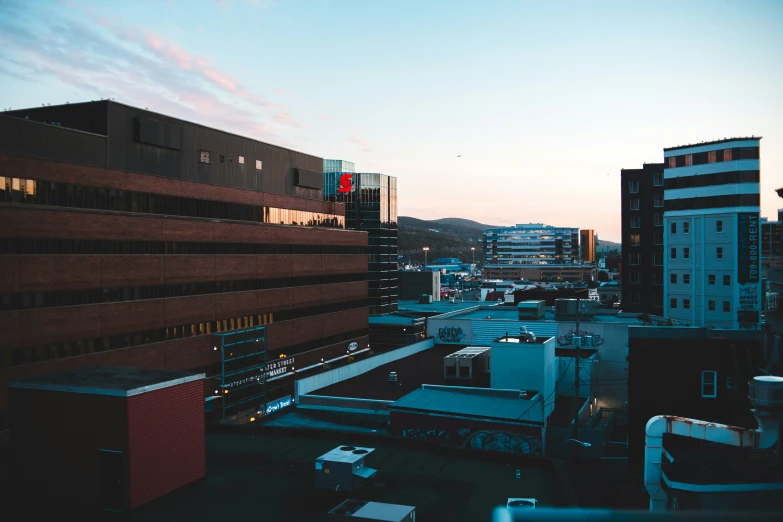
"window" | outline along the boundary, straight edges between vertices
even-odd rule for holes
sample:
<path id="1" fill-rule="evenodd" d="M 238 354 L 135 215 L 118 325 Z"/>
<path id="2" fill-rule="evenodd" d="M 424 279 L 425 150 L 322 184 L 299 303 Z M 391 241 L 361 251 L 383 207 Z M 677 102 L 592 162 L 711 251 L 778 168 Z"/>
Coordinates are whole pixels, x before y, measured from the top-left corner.
<path id="1" fill-rule="evenodd" d="M 716 387 L 717 379 L 717 371 L 702 371 L 702 398 L 713 398 L 717 397 L 717 391 Z"/>
<path id="2" fill-rule="evenodd" d="M 630 201 L 630 210 L 639 210 L 640 206 L 640 199 L 638 198 L 632 198 Z"/>
<path id="3" fill-rule="evenodd" d="M 238 159 L 238 164 L 244 165 L 245 161 L 245 158 L 243 156 L 239 156 Z"/>
<path id="4" fill-rule="evenodd" d="M 662 285 L 663 283 L 663 274 L 659 273 L 655 273 L 654 276 L 654 284 L 657 285 Z"/>
<path id="5" fill-rule="evenodd" d="M 723 259 L 723 248 L 721 247 L 716 247 L 716 258 L 719 259 Z"/>
<path id="6" fill-rule="evenodd" d="M 661 252 L 657 252 L 653 254 L 653 265 L 656 266 L 662 266 L 663 264 L 663 255 Z"/>
<path id="7" fill-rule="evenodd" d="M 709 300 L 708 303 L 708 311 L 715 311 L 716 307 L 716 302 L 713 300 Z"/>
<path id="8" fill-rule="evenodd" d="M 256 160 L 256 169 L 257 171 L 261 171 L 262 169 L 262 161 L 260 160 Z"/>
<path id="9" fill-rule="evenodd" d="M 671 298 L 670 301 L 670 308 L 675 309 L 677 308 L 677 299 L 675 298 Z"/>
<path id="10" fill-rule="evenodd" d="M 683 233 L 685 234 L 689 234 L 689 227 L 690 223 L 688 221 L 684 221 L 686 222 L 683 222 Z"/>
<path id="11" fill-rule="evenodd" d="M 676 222 L 671 222 L 670 225 L 670 230 L 672 234 L 678 233 L 677 232 L 677 226 Z"/>
<path id="12" fill-rule="evenodd" d="M 671 275 L 670 273 L 670 283 L 673 284 L 677 284 L 677 279 L 678 281 L 677 275 L 676 273 L 672 273 Z"/>
<path id="13" fill-rule="evenodd" d="M 689 247 L 684 247 L 683 250 L 683 258 L 685 259 L 689 259 Z"/>
<path id="14" fill-rule="evenodd" d="M 713 163 L 717 162 L 717 151 L 710 151 L 712 152 L 708 152 L 708 163 Z"/>
<path id="15" fill-rule="evenodd" d="M 661 194 L 654 194 L 654 207 L 656 207 L 660 208 L 664 206 L 664 202 L 663 195 Z"/>
<path id="16" fill-rule="evenodd" d="M 690 299 L 688 298 L 684 298 L 683 301 L 683 309 L 690 309 Z"/>
<path id="17" fill-rule="evenodd" d="M 683 274 L 683 284 L 690 284 L 690 274 L 686 274 Z"/>
<path id="18" fill-rule="evenodd" d="M 693 163 L 693 155 L 689 154 L 687 155 L 685 155 L 685 166 L 691 166 Z"/>
<path id="19" fill-rule="evenodd" d="M 675 168 L 676 166 L 676 157 L 669 157 L 668 160 L 668 168 Z"/>
<path id="20" fill-rule="evenodd" d="M 664 185 L 663 174 L 662 172 L 655 172 L 653 175 L 653 185 L 656 186 L 662 186 Z"/>
<path id="21" fill-rule="evenodd" d="M 654 244 L 657 245 L 663 245 L 663 233 L 659 231 L 658 231 L 654 233 Z"/>
<path id="22" fill-rule="evenodd" d="M 723 161 L 731 161 L 732 159 L 732 149 L 727 149 L 723 150 Z"/>
<path id="23" fill-rule="evenodd" d="M 635 234 L 631 234 L 631 246 L 639 246 L 640 244 L 640 234 L 636 233 Z"/>
<path id="24" fill-rule="evenodd" d="M 676 259 L 677 257 L 677 252 L 675 247 L 673 247 L 671 248 L 670 257 L 672 259 Z"/>
<path id="25" fill-rule="evenodd" d="M 708 284 L 711 285 L 715 285 L 716 281 L 716 276 L 713 274 L 709 274 L 708 277 Z"/>
<path id="26" fill-rule="evenodd" d="M 724 275 L 723 278 L 723 285 L 726 286 L 730 286 L 731 284 L 731 276 L 729 275 Z"/>
<path id="27" fill-rule="evenodd" d="M 639 181 L 637 180 L 632 180 L 630 181 L 629 182 L 629 193 L 635 194 L 639 192 Z"/>
<path id="28" fill-rule="evenodd" d="M 663 214 L 659 212 L 658 212 L 654 214 L 654 226 L 662 226 L 663 224 Z"/>
<path id="29" fill-rule="evenodd" d="M 731 305 L 730 301 L 723 301 L 723 312 L 725 312 L 727 313 L 731 311 Z"/>
<path id="30" fill-rule="evenodd" d="M 632 265 L 640 265 L 641 263 L 641 253 L 635 252 L 629 254 L 629 264 Z"/>
<path id="31" fill-rule="evenodd" d="M 721 233 L 723 230 L 723 221 L 721 220 L 717 220 L 716 223 L 716 232 Z"/>
<path id="32" fill-rule="evenodd" d="M 630 303 L 635 304 L 639 304 L 640 302 L 640 293 L 638 290 L 634 290 L 629 293 L 629 297 Z"/>
<path id="33" fill-rule="evenodd" d="M 220 156 L 219 154 L 219 162 L 220 164 L 224 164 L 225 162 L 225 157 L 222 153 Z"/>
<path id="34" fill-rule="evenodd" d="M 633 284 L 640 284 L 641 280 L 640 274 L 641 273 L 633 271 L 635 272 L 630 272 L 630 283 Z"/>
<path id="35" fill-rule="evenodd" d="M 632 215 L 630 224 L 631 228 L 640 228 L 641 224 L 641 216 L 637 215 Z"/>

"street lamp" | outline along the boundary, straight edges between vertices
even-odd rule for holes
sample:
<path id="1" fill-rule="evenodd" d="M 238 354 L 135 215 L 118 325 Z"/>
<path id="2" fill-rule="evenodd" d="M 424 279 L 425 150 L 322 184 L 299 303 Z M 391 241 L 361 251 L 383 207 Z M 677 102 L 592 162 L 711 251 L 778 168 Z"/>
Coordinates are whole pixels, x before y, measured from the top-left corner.
<path id="1" fill-rule="evenodd" d="M 475 264 L 475 247 L 471 247 L 472 254 L 473 260 L 472 259 L 474 266 Z"/>
<path id="2" fill-rule="evenodd" d="M 575 439 L 566 439 L 559 447 L 555 455 L 559 455 L 560 452 L 565 445 L 566 444 L 570 442 L 573 442 L 585 448 L 589 448 L 591 447 L 591 443 L 586 442 Z"/>
<path id="3" fill-rule="evenodd" d="M 430 250 L 429 247 L 423 247 L 423 249 L 425 256 L 425 264 L 424 266 L 426 269 L 427 263 L 428 265 L 427 260 L 428 251 Z"/>

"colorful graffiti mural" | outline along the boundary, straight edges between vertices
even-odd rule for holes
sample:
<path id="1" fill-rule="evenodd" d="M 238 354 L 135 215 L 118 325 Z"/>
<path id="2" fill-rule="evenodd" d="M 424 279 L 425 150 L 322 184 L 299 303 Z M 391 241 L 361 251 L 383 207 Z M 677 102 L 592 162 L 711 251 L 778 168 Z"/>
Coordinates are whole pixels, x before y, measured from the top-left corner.
<path id="1" fill-rule="evenodd" d="M 580 329 L 577 333 L 572 329 L 565 334 L 557 338 L 557 345 L 560 347 L 572 346 L 574 336 L 592 336 L 593 340 L 593 347 L 597 347 L 602 345 L 605 343 L 605 339 L 600 335 L 584 330 Z"/>

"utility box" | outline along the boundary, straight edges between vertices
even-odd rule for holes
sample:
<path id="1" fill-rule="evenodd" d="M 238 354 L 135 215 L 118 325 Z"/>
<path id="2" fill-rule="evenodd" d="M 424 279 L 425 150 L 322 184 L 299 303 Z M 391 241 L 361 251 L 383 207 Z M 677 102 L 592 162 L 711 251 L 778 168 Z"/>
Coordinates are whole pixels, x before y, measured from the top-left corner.
<path id="1" fill-rule="evenodd" d="M 206 465 L 204 397 L 204 374 L 192 374 L 188 372 L 105 366 L 79 368 L 10 383 L 11 445 L 13 456 L 14 479 L 28 491 L 36 491 L 41 502 L 61 503 L 65 506 L 119 512 L 126 512 L 187 484 L 205 477 Z"/>
<path id="2" fill-rule="evenodd" d="M 526 300 L 518 303 L 517 307 L 519 320 L 534 320 L 543 319 L 545 316 L 546 309 L 544 300 Z"/>
<path id="3" fill-rule="evenodd" d="M 345 501 L 329 512 L 330 519 L 336 520 L 344 520 L 348 518 L 357 519 L 357 521 L 387 522 L 415 522 L 415 507 L 411 506 L 399 505 L 350 499 Z"/>
<path id="4" fill-rule="evenodd" d="M 463 349 L 444 357 L 444 378 L 448 379 L 471 380 L 475 377 L 489 373 L 490 347 L 467 347 Z"/>
<path id="5" fill-rule="evenodd" d="M 338 491 L 355 491 L 375 476 L 377 470 L 366 466 L 365 459 L 375 450 L 371 448 L 357 447 L 346 445 L 340 446 L 317 458 L 315 462 L 316 488 Z"/>

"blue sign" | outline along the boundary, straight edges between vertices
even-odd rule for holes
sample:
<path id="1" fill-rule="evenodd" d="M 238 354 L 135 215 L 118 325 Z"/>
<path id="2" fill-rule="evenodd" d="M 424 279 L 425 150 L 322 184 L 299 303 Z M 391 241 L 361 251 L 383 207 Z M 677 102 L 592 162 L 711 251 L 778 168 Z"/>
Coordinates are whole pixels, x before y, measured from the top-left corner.
<path id="1" fill-rule="evenodd" d="M 267 403 L 265 413 L 265 415 L 269 415 L 285 408 L 289 407 L 293 405 L 294 401 L 292 396 L 289 396 Z"/>

